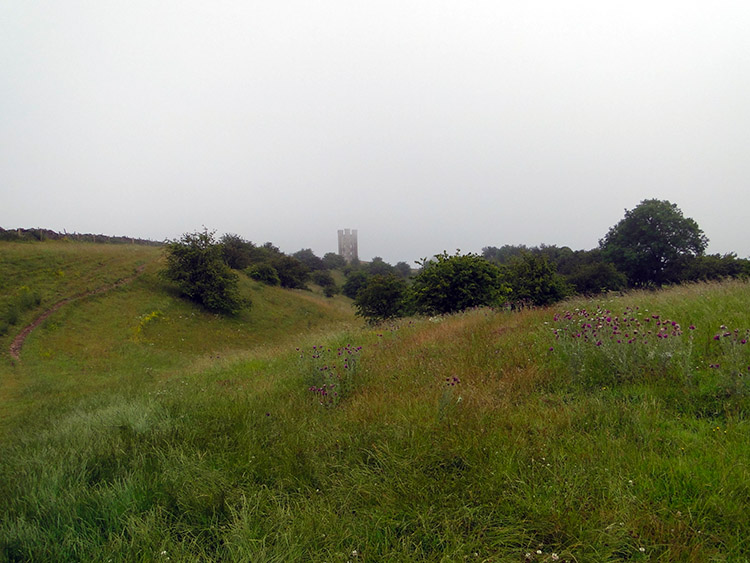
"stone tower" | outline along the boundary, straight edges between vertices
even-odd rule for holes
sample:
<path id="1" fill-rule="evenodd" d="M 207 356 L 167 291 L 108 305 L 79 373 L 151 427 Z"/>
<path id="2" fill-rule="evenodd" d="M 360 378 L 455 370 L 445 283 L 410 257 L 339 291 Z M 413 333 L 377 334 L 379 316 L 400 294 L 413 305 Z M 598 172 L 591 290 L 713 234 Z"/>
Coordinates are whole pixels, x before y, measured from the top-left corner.
<path id="1" fill-rule="evenodd" d="M 345 229 L 343 230 L 338 230 L 338 254 L 345 259 L 347 263 L 351 262 L 358 259 L 357 234 L 357 229 Z"/>

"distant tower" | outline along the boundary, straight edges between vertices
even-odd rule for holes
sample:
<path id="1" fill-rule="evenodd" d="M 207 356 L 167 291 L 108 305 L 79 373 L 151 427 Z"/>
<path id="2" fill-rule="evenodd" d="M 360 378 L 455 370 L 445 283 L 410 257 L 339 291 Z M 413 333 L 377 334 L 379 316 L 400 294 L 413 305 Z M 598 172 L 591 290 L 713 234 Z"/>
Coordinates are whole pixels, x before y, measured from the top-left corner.
<path id="1" fill-rule="evenodd" d="M 338 230 L 338 254 L 345 259 L 347 263 L 351 263 L 354 260 L 358 260 L 357 229 L 345 229 L 343 230 Z"/>

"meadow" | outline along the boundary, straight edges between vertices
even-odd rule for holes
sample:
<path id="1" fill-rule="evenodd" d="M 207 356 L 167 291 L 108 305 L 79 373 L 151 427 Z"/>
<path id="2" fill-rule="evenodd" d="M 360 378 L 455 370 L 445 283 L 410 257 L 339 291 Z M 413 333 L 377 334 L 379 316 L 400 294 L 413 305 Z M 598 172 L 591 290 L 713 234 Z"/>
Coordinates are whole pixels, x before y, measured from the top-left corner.
<path id="1" fill-rule="evenodd" d="M 17 318 L 1 336 L 0 397 L 0 561 L 166 561 L 351 562 L 746 561 L 750 560 L 750 285 L 739 281 L 687 285 L 664 290 L 570 300 L 553 307 L 517 311 L 478 309 L 448 316 L 406 319 L 372 328 L 356 318 L 346 297 L 325 298 L 320 291 L 282 290 L 242 279 L 241 288 L 254 306 L 234 318 L 211 314 L 180 298 L 156 274 L 162 263 L 158 248 L 54 243 L 0 245 L 3 305 L 16 303 Z M 17 362 L 7 352 L 15 333 L 54 302 L 123 279 L 142 267 L 142 273 L 127 285 L 69 302 L 29 335 Z"/>

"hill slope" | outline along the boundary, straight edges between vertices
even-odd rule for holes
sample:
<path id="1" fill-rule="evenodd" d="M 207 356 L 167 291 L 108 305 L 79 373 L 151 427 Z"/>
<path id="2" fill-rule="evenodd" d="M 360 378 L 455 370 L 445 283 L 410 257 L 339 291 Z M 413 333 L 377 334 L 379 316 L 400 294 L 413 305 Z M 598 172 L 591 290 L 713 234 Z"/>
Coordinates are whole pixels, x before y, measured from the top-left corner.
<path id="1" fill-rule="evenodd" d="M 147 373 L 152 377 L 162 373 L 169 374 L 224 357 L 245 353 L 253 348 L 278 346 L 304 332 L 316 333 L 353 322 L 354 317 L 347 299 L 327 299 L 312 292 L 284 290 L 265 286 L 241 276 L 241 291 L 254 302 L 251 308 L 234 317 L 224 317 L 209 313 L 194 304 L 179 297 L 158 275 L 163 250 L 151 246 L 87 244 L 55 241 L 35 244 L 0 243 L 0 278 L 3 282 L 0 312 L 30 294 L 37 296 L 28 307 L 18 307 L 17 320 L 0 336 L 3 384 L 0 390 L 6 420 L 18 405 L 32 405 L 38 410 L 42 405 L 80 396 L 99 386 L 108 387 Z M 9 350 L 14 339 L 29 323 L 60 302 L 65 303 L 27 336 L 20 353 L 21 361 L 12 366 Z M 114 288 L 117 282 L 133 278 L 129 283 Z"/>
<path id="2" fill-rule="evenodd" d="M 0 452 L 0 551 L 7 560 L 31 560 L 348 561 L 744 561 L 750 558 L 750 445 L 749 441 L 750 287 L 745 283 L 703 284 L 664 291 L 568 302 L 554 309 L 513 313 L 478 310 L 448 317 L 406 320 L 396 325 L 369 329 L 351 320 L 350 314 L 308 293 L 290 294 L 253 287 L 257 328 L 280 317 L 278 330 L 251 330 L 252 318 L 226 320 L 203 314 L 167 293 L 156 278 L 146 273 L 131 285 L 78 304 L 30 342 L 16 373 L 26 385 L 11 404 L 31 398 L 36 411 L 14 409 Z M 90 326 L 96 329 L 79 337 L 64 328 Z"/>

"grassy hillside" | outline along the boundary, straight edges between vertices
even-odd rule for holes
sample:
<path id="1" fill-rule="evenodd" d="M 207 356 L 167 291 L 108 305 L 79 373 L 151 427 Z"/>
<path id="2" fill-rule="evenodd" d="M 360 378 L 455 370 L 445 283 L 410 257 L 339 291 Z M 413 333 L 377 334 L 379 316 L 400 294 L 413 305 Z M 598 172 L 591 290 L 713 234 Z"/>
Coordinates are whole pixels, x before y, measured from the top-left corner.
<path id="1" fill-rule="evenodd" d="M 205 314 L 170 294 L 149 269 L 135 283 L 64 308 L 27 342 L 20 365 L 4 367 L 3 380 L 14 379 L 15 391 L 2 399 L 7 418 L 0 455 L 0 558 L 11 560 L 180 561 L 748 561 L 750 554 L 750 451 L 748 415 L 750 404 L 750 286 L 744 283 L 702 284 L 660 292 L 569 302 L 553 309 L 514 313 L 477 310 L 445 318 L 415 319 L 371 329 L 353 320 L 347 302 L 245 284 L 256 304 L 252 312 L 232 320 Z"/>
<path id="2" fill-rule="evenodd" d="M 17 319 L 0 338 L 0 375 L 4 384 L 0 387 L 0 434 L 5 424 L 18 424 L 17 414 L 24 410 L 29 416 L 39 416 L 48 407 L 56 410 L 62 401 L 75 400 L 93 391 L 135 385 L 142 380 L 152 380 L 222 362 L 259 347 L 267 349 L 280 345 L 300 333 L 334 330 L 354 321 L 350 305 L 346 299 L 328 299 L 310 292 L 285 290 L 265 286 L 241 276 L 241 292 L 253 300 L 253 307 L 234 317 L 223 317 L 210 313 L 179 297 L 158 275 L 162 262 L 162 249 L 148 246 L 103 245 L 54 241 L 42 243 L 0 243 L 0 279 L 3 286 L 0 295 L 0 312 L 28 293 L 39 297 L 29 308 L 15 307 L 21 311 Z M 75 298 L 59 309 L 30 334 L 23 346 L 20 363 L 11 361 L 8 347 L 22 328 L 55 304 L 67 298 Z M 86 295 L 136 274 L 134 281 L 102 293 Z"/>

